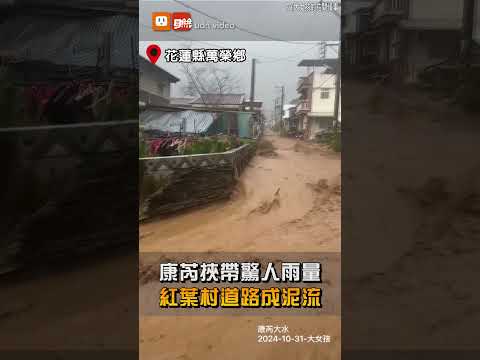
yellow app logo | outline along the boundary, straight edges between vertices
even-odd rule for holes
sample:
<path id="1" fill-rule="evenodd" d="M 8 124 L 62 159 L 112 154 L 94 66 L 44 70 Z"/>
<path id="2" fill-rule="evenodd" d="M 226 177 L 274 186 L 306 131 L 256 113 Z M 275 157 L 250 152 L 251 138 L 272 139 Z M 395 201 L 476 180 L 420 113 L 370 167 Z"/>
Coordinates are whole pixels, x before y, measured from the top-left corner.
<path id="1" fill-rule="evenodd" d="M 171 14 L 167 12 L 154 12 L 156 13 L 152 13 L 152 30 L 155 31 L 169 31 L 171 27 Z"/>

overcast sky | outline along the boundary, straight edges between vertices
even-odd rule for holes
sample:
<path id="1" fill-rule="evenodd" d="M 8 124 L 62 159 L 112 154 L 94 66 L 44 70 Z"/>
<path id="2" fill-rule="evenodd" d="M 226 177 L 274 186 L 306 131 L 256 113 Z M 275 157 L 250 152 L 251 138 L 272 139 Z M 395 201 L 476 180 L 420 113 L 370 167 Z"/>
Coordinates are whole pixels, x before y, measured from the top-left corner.
<path id="1" fill-rule="evenodd" d="M 184 1 L 184 5 L 170 1 L 140 1 L 140 55 L 146 58 L 146 47 L 151 44 L 158 44 L 162 49 L 162 55 L 156 64 L 180 79 L 180 81 L 172 86 L 172 96 L 183 97 L 182 86 L 187 80 L 184 76 L 182 64 L 166 62 L 163 57 L 165 48 L 245 48 L 247 52 L 247 61 L 243 63 L 217 63 L 218 67 L 223 67 L 234 73 L 239 80 L 239 87 L 248 99 L 250 93 L 251 59 L 257 58 L 255 90 L 255 100 L 262 101 L 265 115 L 270 116 L 275 98 L 280 96 L 280 86 L 285 86 L 285 103 L 297 97 L 296 88 L 298 77 L 306 75 L 307 69 L 296 65 L 303 59 L 316 59 L 320 57 L 319 42 L 323 40 L 338 43 L 340 28 L 340 17 L 330 12 L 304 13 L 287 11 L 287 5 L 292 1 Z M 209 32 L 193 29 L 187 32 L 168 31 L 156 32 L 151 31 L 151 14 L 155 11 L 187 11 L 191 12 L 194 23 L 216 23 L 215 19 L 221 19 L 237 25 L 235 31 L 223 31 Z M 338 46 L 330 46 L 327 52 L 327 58 L 337 58 Z M 283 41 L 271 41 L 272 37 Z M 209 18 L 206 13 L 214 18 Z M 189 64 L 193 67 L 198 65 Z"/>
<path id="2" fill-rule="evenodd" d="M 289 5 L 305 3 L 313 4 L 320 2 L 299 0 L 293 1 L 261 0 L 249 1 L 245 0 L 197 1 L 182 0 L 176 1 L 166 0 L 148 1 L 142 0 L 140 4 L 139 21 L 139 35 L 141 40 L 148 41 L 178 41 L 183 38 L 206 41 L 241 41 L 284 40 L 293 41 L 297 40 L 306 41 L 337 40 L 339 36 L 340 8 L 333 10 L 318 8 L 314 10 L 289 10 Z M 194 25 L 209 24 L 217 23 L 219 19 L 235 26 L 235 31 L 201 30 L 195 27 L 189 32 L 166 31 L 154 32 L 151 27 L 153 12 L 190 12 Z M 334 0 L 321 0 L 332 5 Z"/>
<path id="3" fill-rule="evenodd" d="M 237 41 L 233 42 L 215 42 L 216 45 L 229 48 L 245 48 L 247 52 L 247 61 L 243 63 L 221 63 L 216 65 L 227 69 L 236 75 L 240 82 L 239 87 L 248 98 L 250 93 L 251 59 L 257 58 L 255 90 L 255 100 L 262 101 L 266 116 L 270 115 L 275 97 L 280 97 L 280 89 L 275 86 L 285 86 L 285 99 L 286 103 L 298 96 L 296 92 L 296 84 L 299 76 L 306 75 L 307 68 L 297 66 L 301 59 L 319 59 L 319 47 L 317 42 L 307 42 L 300 44 L 294 44 L 282 42 L 262 42 L 258 41 L 244 42 Z M 180 79 L 178 83 L 172 85 L 172 96 L 177 97 L 183 96 L 182 85 L 187 80 L 182 71 L 182 65 L 178 63 L 168 63 L 163 59 L 164 50 L 168 48 L 182 48 L 191 43 L 184 42 L 141 42 L 139 47 L 140 55 L 146 58 L 145 52 L 148 45 L 155 43 L 162 48 L 162 56 L 156 64 Z M 337 46 L 331 46 L 327 53 L 327 57 L 337 58 Z M 191 48 L 207 48 L 208 44 L 192 41 Z M 198 66 L 191 63 L 191 67 Z"/>

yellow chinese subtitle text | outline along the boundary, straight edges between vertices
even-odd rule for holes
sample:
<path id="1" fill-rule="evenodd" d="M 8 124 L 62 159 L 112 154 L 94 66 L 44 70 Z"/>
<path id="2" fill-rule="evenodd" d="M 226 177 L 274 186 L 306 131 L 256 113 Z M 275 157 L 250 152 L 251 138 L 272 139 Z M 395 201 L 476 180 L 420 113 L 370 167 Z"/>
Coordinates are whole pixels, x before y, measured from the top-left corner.
<path id="1" fill-rule="evenodd" d="M 263 289 L 253 287 L 235 288 L 237 287 L 217 288 L 198 288 L 194 287 L 188 288 L 169 288 L 165 287 L 160 290 L 159 299 L 159 307 L 164 308 L 274 308 L 322 308 L 322 289 L 310 287 L 306 288 L 293 287 L 291 288 L 281 288 L 275 287 Z"/>

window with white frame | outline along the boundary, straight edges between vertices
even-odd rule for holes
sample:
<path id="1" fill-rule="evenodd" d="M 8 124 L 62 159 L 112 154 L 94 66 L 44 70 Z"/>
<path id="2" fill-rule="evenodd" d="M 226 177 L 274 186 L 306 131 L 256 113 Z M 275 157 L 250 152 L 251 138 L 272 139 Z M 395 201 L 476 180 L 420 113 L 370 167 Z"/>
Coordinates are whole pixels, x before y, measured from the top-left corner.
<path id="1" fill-rule="evenodd" d="M 321 99 L 329 99 L 330 95 L 330 93 L 329 89 L 321 89 L 320 94 Z"/>

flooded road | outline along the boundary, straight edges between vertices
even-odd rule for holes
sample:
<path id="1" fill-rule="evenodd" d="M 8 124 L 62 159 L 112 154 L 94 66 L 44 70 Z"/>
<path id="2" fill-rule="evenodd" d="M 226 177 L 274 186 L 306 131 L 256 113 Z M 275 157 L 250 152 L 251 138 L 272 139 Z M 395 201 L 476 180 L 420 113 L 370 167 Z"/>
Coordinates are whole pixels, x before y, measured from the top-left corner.
<path id="1" fill-rule="evenodd" d="M 276 149 L 276 156 L 255 156 L 241 176 L 235 195 L 229 201 L 168 218 L 156 220 L 140 226 L 140 252 L 194 252 L 217 251 L 243 252 L 250 251 L 267 252 L 340 252 L 340 156 L 323 147 L 269 135 L 266 139 L 272 141 Z M 340 317 L 332 315 L 314 316 L 140 316 L 140 360 L 174 359 L 340 359 Z M 306 333 L 329 334 L 332 340 L 330 344 L 257 343 L 257 326 L 262 324 L 287 325 L 292 336 Z M 139 292 L 142 303 L 142 285 Z"/>
<path id="2" fill-rule="evenodd" d="M 318 146 L 270 135 L 265 138 L 271 140 L 276 148 L 277 156 L 263 157 L 258 155 L 254 158 L 241 176 L 236 193 L 230 201 L 168 218 L 150 222 L 140 226 L 140 252 L 181 251 L 317 251 L 340 251 L 340 156 Z"/>

